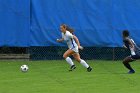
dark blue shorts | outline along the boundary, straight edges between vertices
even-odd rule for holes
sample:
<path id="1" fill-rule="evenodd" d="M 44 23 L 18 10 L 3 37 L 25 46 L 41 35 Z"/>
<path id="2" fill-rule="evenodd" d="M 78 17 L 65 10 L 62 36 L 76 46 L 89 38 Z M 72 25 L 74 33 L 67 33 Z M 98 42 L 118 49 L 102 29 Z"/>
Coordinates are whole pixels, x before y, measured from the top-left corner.
<path id="1" fill-rule="evenodd" d="M 134 60 L 140 59 L 140 55 L 130 55 L 130 57 Z"/>

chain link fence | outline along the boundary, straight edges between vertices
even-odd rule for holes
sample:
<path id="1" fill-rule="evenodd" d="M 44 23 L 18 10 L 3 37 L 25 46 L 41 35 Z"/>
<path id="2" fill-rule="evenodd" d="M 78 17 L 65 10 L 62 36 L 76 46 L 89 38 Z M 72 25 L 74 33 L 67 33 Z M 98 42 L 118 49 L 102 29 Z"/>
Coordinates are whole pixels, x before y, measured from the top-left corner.
<path id="1" fill-rule="evenodd" d="M 127 56 L 130 55 L 130 52 L 126 49 L 118 47 L 115 48 L 111 47 L 85 47 L 84 50 L 80 50 L 81 59 L 82 58 L 88 60 L 94 60 L 92 59 L 96 60 L 94 59 L 99 60 L 121 60 Z M 30 47 L 29 50 L 30 55 L 30 59 L 35 60 L 59 60 L 63 59 L 63 54 L 67 49 L 67 47 L 56 47 L 52 46 L 54 47 L 50 46 L 52 47 Z"/>
<path id="2" fill-rule="evenodd" d="M 9 59 L 10 58 L 14 59 L 19 58 L 20 60 L 20 58 L 24 59 L 29 58 L 31 60 L 61 60 L 63 59 L 63 55 L 64 53 L 67 49 L 67 47 L 62 47 L 51 46 L 47 47 L 0 47 L 0 59 L 5 58 Z M 80 50 L 79 53 L 80 51 L 81 58 L 85 59 L 86 60 L 121 60 L 127 56 L 130 55 L 130 52 L 126 49 L 119 47 L 114 48 L 112 47 L 84 47 L 84 50 Z"/>

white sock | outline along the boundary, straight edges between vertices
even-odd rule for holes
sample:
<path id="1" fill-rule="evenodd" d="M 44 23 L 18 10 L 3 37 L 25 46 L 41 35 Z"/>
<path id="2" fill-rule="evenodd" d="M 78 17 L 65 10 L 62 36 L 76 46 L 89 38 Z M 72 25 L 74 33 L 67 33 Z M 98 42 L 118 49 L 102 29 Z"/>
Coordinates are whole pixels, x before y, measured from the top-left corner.
<path id="1" fill-rule="evenodd" d="M 88 68 L 89 66 L 85 61 L 81 59 L 80 63 L 85 67 Z"/>
<path id="2" fill-rule="evenodd" d="M 70 66 L 74 65 L 74 64 L 71 58 L 69 57 L 68 57 L 64 60 L 66 60 L 69 65 L 70 63 Z"/>

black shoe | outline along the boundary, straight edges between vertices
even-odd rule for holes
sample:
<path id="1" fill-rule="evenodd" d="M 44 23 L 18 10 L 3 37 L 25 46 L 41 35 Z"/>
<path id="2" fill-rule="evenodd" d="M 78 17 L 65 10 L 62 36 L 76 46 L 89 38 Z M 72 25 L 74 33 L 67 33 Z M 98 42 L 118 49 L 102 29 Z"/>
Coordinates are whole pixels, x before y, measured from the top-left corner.
<path id="1" fill-rule="evenodd" d="M 92 71 L 92 67 L 89 66 L 87 69 L 88 72 L 91 72 Z"/>
<path id="2" fill-rule="evenodd" d="M 75 67 L 77 66 L 73 65 L 71 66 L 69 71 L 73 71 L 73 70 L 77 68 Z"/>
<path id="3" fill-rule="evenodd" d="M 130 70 L 128 73 L 128 74 L 132 74 L 136 72 L 134 70 Z"/>

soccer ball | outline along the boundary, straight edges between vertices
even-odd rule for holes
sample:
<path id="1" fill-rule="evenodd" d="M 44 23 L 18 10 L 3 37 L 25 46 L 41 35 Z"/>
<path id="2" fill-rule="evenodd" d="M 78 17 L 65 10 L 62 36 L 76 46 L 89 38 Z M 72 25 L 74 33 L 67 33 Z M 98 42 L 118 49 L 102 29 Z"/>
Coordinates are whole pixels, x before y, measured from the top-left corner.
<path id="1" fill-rule="evenodd" d="M 27 72 L 29 68 L 27 65 L 22 65 L 20 68 L 22 72 Z"/>

